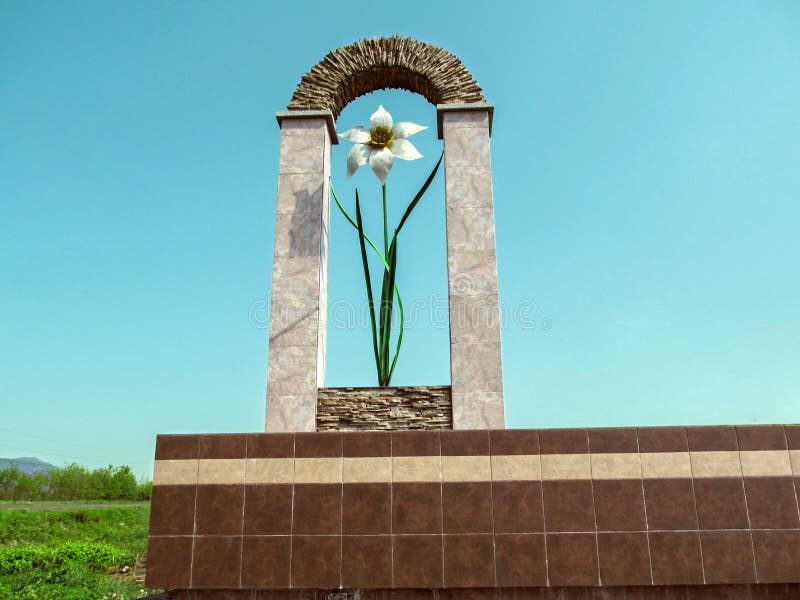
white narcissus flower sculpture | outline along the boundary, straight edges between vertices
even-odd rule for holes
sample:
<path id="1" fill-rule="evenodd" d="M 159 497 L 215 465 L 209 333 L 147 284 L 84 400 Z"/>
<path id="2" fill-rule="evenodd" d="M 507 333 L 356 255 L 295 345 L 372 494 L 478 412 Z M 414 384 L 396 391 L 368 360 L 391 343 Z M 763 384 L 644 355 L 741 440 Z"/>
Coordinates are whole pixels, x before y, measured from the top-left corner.
<path id="1" fill-rule="evenodd" d="M 411 122 L 402 122 L 395 124 L 389 112 L 381 106 L 370 116 L 370 128 L 359 126 L 338 135 L 354 144 L 347 157 L 347 177 L 350 178 L 357 169 L 368 162 L 381 183 L 383 222 L 383 249 L 379 248 L 366 233 L 358 190 L 355 190 L 355 218 L 351 217 L 342 205 L 331 184 L 331 193 L 338 207 L 350 225 L 357 230 L 369 312 L 373 348 L 378 384 L 383 387 L 390 385 L 402 343 L 404 326 L 404 309 L 396 280 L 398 236 L 400 232 L 436 175 L 443 159 L 442 153 L 425 182 L 407 206 L 402 218 L 391 235 L 388 220 L 386 181 L 395 157 L 405 160 L 415 160 L 423 157 L 407 138 L 428 128 Z M 383 271 L 380 299 L 376 300 L 373 290 L 367 251 L 368 245 L 379 258 Z M 391 350 L 395 298 L 399 314 L 399 329 L 397 333 L 394 354 Z"/>
<path id="2" fill-rule="evenodd" d="M 391 114 L 380 105 L 375 113 L 371 114 L 369 130 L 363 126 L 358 126 L 337 135 L 348 141 L 355 143 L 347 157 L 347 178 L 351 177 L 357 169 L 369 161 L 371 168 L 383 185 L 393 165 L 394 157 L 405 160 L 415 160 L 423 157 L 407 138 L 427 128 L 409 121 L 401 122 L 394 124 Z"/>

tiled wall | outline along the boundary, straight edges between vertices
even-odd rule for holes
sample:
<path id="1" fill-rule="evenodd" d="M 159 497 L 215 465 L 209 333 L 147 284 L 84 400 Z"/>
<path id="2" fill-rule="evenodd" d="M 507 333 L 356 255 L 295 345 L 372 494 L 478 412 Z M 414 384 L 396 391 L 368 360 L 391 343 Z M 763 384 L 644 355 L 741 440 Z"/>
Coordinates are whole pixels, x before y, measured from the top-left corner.
<path id="1" fill-rule="evenodd" d="M 382 432 L 158 436 L 146 585 L 176 589 L 529 588 L 544 586 L 643 586 L 800 582 L 800 521 L 796 488 L 800 486 L 800 426 Z"/>

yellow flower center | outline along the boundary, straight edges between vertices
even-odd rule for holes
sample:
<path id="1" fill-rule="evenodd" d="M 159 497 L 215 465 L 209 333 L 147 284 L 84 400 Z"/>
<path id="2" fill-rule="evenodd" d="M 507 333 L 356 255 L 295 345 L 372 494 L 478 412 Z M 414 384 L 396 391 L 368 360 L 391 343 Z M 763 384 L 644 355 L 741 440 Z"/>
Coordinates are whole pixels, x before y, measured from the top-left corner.
<path id="1" fill-rule="evenodd" d="M 393 141 L 393 135 L 392 130 L 386 127 L 380 126 L 370 130 L 370 145 L 377 146 L 382 148 L 386 147 L 390 147 Z"/>

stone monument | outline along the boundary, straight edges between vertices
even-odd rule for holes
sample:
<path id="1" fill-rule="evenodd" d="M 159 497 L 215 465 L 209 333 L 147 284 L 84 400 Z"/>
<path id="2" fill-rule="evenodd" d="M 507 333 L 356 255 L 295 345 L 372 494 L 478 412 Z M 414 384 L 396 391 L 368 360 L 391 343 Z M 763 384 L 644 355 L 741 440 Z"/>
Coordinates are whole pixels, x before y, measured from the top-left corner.
<path id="1" fill-rule="evenodd" d="M 360 42 L 331 52 L 303 78 L 286 111 L 278 114 L 281 137 L 273 279 L 273 313 L 270 333 L 266 433 L 159 435 L 156 444 L 146 584 L 169 589 L 177 599 L 294 600 L 372 599 L 377 600 L 498 600 L 620 598 L 800 598 L 800 425 L 505 430 L 499 323 L 468 316 L 498 311 L 498 299 L 489 140 L 493 113 L 472 76 L 454 55 L 432 45 L 395 37 Z M 360 95 L 386 86 L 419 92 L 437 107 L 440 138 L 444 139 L 450 327 L 451 385 L 421 388 L 325 388 L 325 358 L 330 149 L 337 142 L 334 123 L 343 106 Z M 379 407 L 368 411 L 348 410 L 350 405 Z"/>
<path id="2" fill-rule="evenodd" d="M 400 88 L 419 93 L 436 106 L 439 138 L 443 139 L 446 190 L 448 288 L 449 292 L 452 425 L 454 429 L 504 428 L 503 392 L 490 145 L 493 105 L 486 103 L 480 88 L 458 58 L 441 48 L 399 37 L 366 40 L 331 52 L 303 77 L 286 111 L 277 114 L 281 135 L 274 256 L 271 323 L 268 365 L 266 431 L 316 431 L 318 391 L 325 388 L 325 364 L 330 157 L 331 145 L 337 143 L 334 122 L 346 104 L 365 93 L 384 88 Z"/>

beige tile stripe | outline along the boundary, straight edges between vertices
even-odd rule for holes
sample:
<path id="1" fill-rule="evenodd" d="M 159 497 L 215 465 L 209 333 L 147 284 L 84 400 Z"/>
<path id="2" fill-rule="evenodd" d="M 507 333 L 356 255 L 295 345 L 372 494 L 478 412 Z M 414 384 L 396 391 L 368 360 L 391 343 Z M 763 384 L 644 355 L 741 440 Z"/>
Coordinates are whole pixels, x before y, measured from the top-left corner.
<path id="1" fill-rule="evenodd" d="M 154 470 L 154 485 L 168 485 L 246 483 L 321 483 L 503 481 L 665 478 L 763 476 L 800 476 L 800 450 L 774 451 L 638 453 L 466 456 L 373 457 L 365 458 L 278 458 L 173 460 L 156 460 Z"/>

